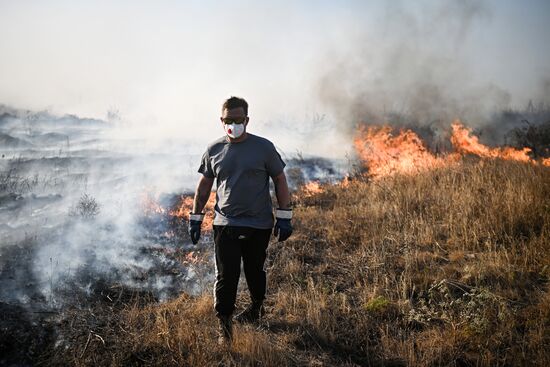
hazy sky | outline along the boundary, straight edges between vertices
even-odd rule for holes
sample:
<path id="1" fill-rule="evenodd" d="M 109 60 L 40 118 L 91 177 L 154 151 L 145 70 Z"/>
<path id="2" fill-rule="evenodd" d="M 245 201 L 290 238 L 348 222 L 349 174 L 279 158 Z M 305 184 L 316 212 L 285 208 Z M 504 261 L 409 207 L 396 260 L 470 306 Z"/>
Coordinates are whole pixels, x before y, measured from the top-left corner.
<path id="1" fill-rule="evenodd" d="M 473 90 L 499 90 L 499 97 L 487 103 L 521 105 L 531 98 L 547 98 L 550 86 L 550 1 L 541 0 L 515 1 L 438 1 L 330 1 L 181 1 L 0 1 L 0 102 L 17 107 L 104 118 L 109 109 L 118 109 L 124 120 L 167 133 L 208 135 L 205 140 L 220 134 L 210 128 L 217 123 L 220 103 L 231 94 L 248 98 L 251 118 L 265 124 L 286 119 L 298 122 L 314 114 L 331 114 L 333 107 L 327 101 L 326 89 L 342 81 L 343 87 L 335 91 L 342 100 L 357 98 L 358 84 L 372 84 L 370 91 L 376 92 L 377 85 L 387 93 L 404 88 L 413 89 L 420 76 L 428 75 L 439 88 L 461 90 L 460 99 Z M 396 93 L 392 103 L 402 103 L 403 95 Z M 419 68 L 430 69 L 428 74 L 418 73 Z"/>

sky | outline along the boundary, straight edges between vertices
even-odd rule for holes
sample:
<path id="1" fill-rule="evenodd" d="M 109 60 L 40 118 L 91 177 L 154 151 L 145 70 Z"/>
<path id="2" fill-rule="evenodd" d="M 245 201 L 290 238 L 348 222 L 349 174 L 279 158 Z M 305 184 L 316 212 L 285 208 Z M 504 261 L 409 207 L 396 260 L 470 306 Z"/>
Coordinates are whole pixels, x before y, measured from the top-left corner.
<path id="1" fill-rule="evenodd" d="M 263 132 L 280 132 L 280 126 L 311 129 L 320 118 L 335 125 L 352 123 L 388 108 L 424 111 L 421 118 L 442 109 L 458 114 L 467 110 L 483 111 L 496 107 L 520 107 L 531 99 L 548 101 L 550 90 L 550 2 L 542 0 L 357 1 L 186 1 L 14 1 L 0 0 L 0 103 L 19 108 L 74 114 L 83 117 L 106 118 L 108 111 L 115 111 L 136 132 L 147 135 L 192 137 L 202 141 L 210 141 L 222 132 L 218 121 L 221 103 L 231 95 L 243 96 L 249 101 L 251 121 Z"/>

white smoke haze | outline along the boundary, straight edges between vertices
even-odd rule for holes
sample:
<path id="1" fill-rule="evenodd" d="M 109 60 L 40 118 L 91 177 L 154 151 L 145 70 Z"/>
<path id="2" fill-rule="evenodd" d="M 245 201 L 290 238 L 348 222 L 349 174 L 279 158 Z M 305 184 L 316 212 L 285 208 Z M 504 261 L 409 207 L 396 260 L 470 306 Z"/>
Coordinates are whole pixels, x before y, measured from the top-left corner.
<path id="1" fill-rule="evenodd" d="M 166 221 L 155 217 L 144 220 L 143 196 L 149 194 L 167 209 L 179 195 L 192 192 L 198 179 L 197 166 L 207 143 L 224 134 L 219 121 L 221 102 L 231 95 L 243 96 L 249 103 L 249 131 L 272 139 L 291 168 L 298 166 L 305 180 L 341 176 L 352 147 L 350 137 L 357 123 L 392 123 L 444 127 L 457 117 L 476 127 L 499 125 L 494 133 L 514 125 L 494 117 L 495 111 L 524 106 L 530 99 L 550 103 L 550 47 L 545 39 L 550 23 L 548 5 L 537 1 L 502 5 L 497 1 L 459 1 L 381 2 L 301 2 L 281 1 L 272 4 L 244 1 L 221 4 L 217 2 L 47 2 L 0 2 L 0 187 L 0 285 L 0 301 L 30 303 L 41 299 L 60 307 L 65 299 L 59 295 L 74 289 L 89 293 L 99 278 L 131 287 L 151 290 L 162 300 L 180 291 L 198 293 L 213 274 L 192 266 L 175 262 L 173 252 L 193 250 L 186 236 L 164 236 L 170 228 Z M 99 203 L 99 214 L 89 220 L 69 215 L 85 193 Z M 211 239 L 205 236 L 201 250 L 211 262 Z"/>
<path id="2" fill-rule="evenodd" d="M 72 116 L 56 116 L 46 112 L 23 111 L 0 106 L 0 131 L 4 143 L 0 149 L 0 234 L 2 238 L 0 253 L 4 263 L 0 270 L 0 300 L 24 304 L 29 307 L 62 307 L 74 301 L 68 294 L 92 295 L 104 284 L 117 284 L 134 289 L 149 291 L 161 301 L 183 292 L 198 294 L 212 285 L 214 273 L 211 236 L 206 229 L 199 246 L 193 246 L 186 233 L 187 222 L 169 214 L 183 194 L 192 194 L 199 176 L 197 170 L 204 147 L 196 143 L 163 139 L 155 141 L 123 134 L 125 127 L 115 123 Z M 300 168 L 306 180 L 322 177 L 341 177 L 342 173 L 335 169 L 335 162 L 319 161 Z M 201 262 L 192 264 L 181 262 L 183 255 L 191 251 L 201 253 Z M 323 117 L 315 117 L 313 122 L 322 126 Z M 295 165 L 288 156 L 289 169 Z"/>
<path id="3" fill-rule="evenodd" d="M 136 138 L 117 139 L 117 129 L 107 122 L 68 116 L 59 117 L 46 113 L 31 113 L 3 107 L 0 113 L 0 127 L 4 144 L 0 148 L 0 223 L 2 265 L 0 275 L 2 287 L 0 300 L 25 304 L 35 308 L 37 304 L 61 308 L 65 303 L 73 301 L 67 294 L 89 294 L 99 281 L 150 291 L 162 301 L 183 291 L 196 294 L 204 290 L 204 284 L 213 277 L 210 261 L 208 233 L 203 238 L 203 245 L 194 248 L 187 237 L 174 235 L 172 226 L 162 216 L 149 212 L 147 198 L 169 210 L 178 195 L 191 192 L 197 178 L 196 169 L 200 156 L 190 152 L 186 146 L 157 146 Z M 183 264 L 174 258 L 174 251 L 191 250 L 204 251 L 207 263 L 200 280 L 196 274 L 198 267 Z M 81 205 L 83 198 L 97 205 L 97 210 Z M 185 226 L 182 219 L 174 227 L 181 229 Z"/>
<path id="4" fill-rule="evenodd" d="M 306 126 L 311 133 L 317 130 L 306 119 L 315 114 L 326 115 L 331 124 L 340 126 L 311 139 L 319 139 L 332 155 L 344 156 L 347 150 L 342 148 L 341 127 L 378 117 L 386 111 L 409 113 L 424 121 L 460 117 L 474 124 L 492 110 L 510 106 L 523 107 L 530 100 L 549 100 L 541 83 L 550 76 L 547 62 L 550 50 L 543 36 L 548 32 L 548 4 L 535 0 L 514 4 L 491 1 L 458 1 L 380 2 L 343 1 L 337 4 L 282 1 L 272 4 L 244 1 L 221 4 L 217 2 L 121 2 L 53 1 L 46 6 L 43 2 L 2 2 L 0 16 L 0 79 L 0 102 L 18 107 L 105 119 L 111 108 L 117 110 L 126 127 L 120 134 L 156 140 L 172 138 L 204 145 L 221 134 L 218 122 L 220 103 L 230 95 L 241 95 L 250 101 L 251 129 L 267 134 L 282 145 L 294 132 L 295 125 Z M 302 139 L 287 150 L 303 150 L 309 146 Z M 280 127 L 278 121 L 294 121 L 289 131 Z"/>

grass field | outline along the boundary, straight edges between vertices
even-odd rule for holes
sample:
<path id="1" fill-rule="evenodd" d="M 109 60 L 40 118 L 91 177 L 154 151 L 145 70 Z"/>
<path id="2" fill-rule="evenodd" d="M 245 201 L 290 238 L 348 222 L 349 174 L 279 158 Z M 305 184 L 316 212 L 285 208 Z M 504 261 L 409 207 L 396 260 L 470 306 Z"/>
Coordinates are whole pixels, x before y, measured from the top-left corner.
<path id="1" fill-rule="evenodd" d="M 58 327 L 73 338 L 65 347 L 52 348 L 40 357 L 44 365 L 253 366 L 499 366 L 549 365 L 550 361 L 550 293 L 548 286 L 550 271 L 550 168 L 531 164 L 492 160 L 467 158 L 460 164 L 415 175 L 398 175 L 375 180 L 357 179 L 346 185 L 327 185 L 317 194 L 295 193 L 295 233 L 287 242 L 270 244 L 268 263 L 268 296 L 266 321 L 260 328 L 236 327 L 234 344 L 228 349 L 217 345 L 211 292 L 195 297 L 184 295 L 162 304 L 151 302 L 142 294 L 132 294 L 112 308 L 100 306 L 77 310 Z M 238 306 L 245 306 L 247 295 L 241 291 Z"/>

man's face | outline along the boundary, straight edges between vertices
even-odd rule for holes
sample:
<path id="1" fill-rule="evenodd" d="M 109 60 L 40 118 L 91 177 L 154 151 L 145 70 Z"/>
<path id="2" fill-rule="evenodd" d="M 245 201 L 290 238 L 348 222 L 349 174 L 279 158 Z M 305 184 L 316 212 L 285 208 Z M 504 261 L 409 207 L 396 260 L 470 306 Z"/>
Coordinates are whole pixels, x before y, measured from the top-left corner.
<path id="1" fill-rule="evenodd" d="M 234 123 L 236 124 L 243 123 L 245 127 L 245 131 L 249 119 L 245 113 L 244 108 L 240 107 L 236 108 L 230 109 L 225 109 L 222 111 L 222 115 L 220 119 L 222 123 L 222 127 L 225 124 L 230 124 Z"/>

